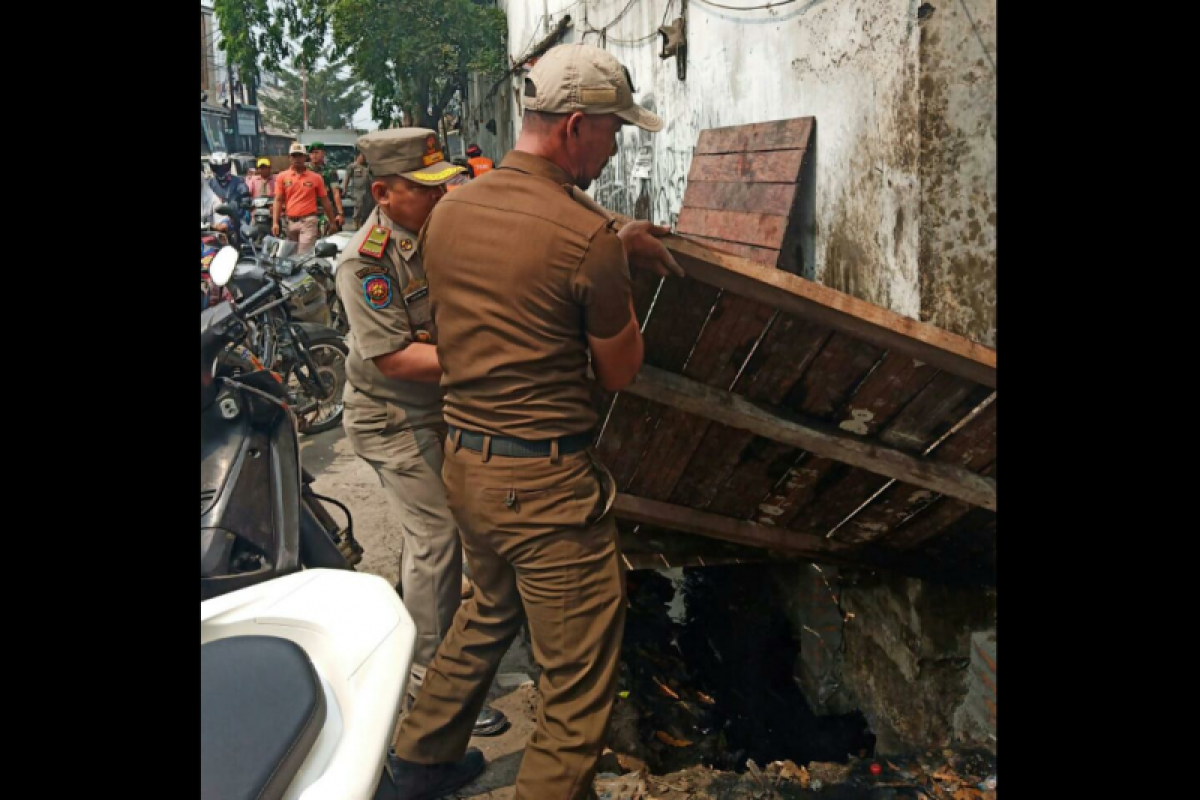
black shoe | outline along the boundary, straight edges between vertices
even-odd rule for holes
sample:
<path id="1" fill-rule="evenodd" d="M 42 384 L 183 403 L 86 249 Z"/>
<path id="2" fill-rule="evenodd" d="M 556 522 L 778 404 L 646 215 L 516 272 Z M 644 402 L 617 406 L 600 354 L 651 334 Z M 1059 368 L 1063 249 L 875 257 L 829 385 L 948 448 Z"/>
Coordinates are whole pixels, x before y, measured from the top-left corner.
<path id="1" fill-rule="evenodd" d="M 437 800 L 468 784 L 485 770 L 486 762 L 481 752 L 475 748 L 469 748 L 463 758 L 455 762 L 427 765 L 406 761 L 390 753 L 388 757 L 398 800 Z"/>
<path id="2" fill-rule="evenodd" d="M 472 731 L 472 736 L 490 736 L 498 734 L 508 727 L 508 720 L 502 712 L 490 707 L 484 707 L 477 718 Z"/>

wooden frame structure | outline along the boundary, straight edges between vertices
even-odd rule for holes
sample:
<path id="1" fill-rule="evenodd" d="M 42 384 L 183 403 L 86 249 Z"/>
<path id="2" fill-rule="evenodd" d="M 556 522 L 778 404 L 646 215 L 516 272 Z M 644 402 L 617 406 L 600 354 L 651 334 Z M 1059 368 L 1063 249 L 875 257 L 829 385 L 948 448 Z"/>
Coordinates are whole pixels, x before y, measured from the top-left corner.
<path id="1" fill-rule="evenodd" d="M 677 229 L 686 235 L 665 239 L 687 277 L 662 279 L 634 271 L 635 304 L 646 343 L 646 365 L 636 381 L 618 396 L 599 396 L 605 421 L 596 441 L 597 452 L 613 472 L 620 494 L 616 507 L 631 564 L 726 562 L 782 556 L 922 574 L 963 571 L 987 582 L 992 566 L 996 509 L 996 351 L 794 275 L 802 259 L 803 184 L 814 121 L 806 118 L 702 132 Z M 671 555 L 639 549 L 646 540 L 669 541 L 673 531 L 692 542 Z M 721 541 L 725 551 L 696 555 L 695 535 Z"/>

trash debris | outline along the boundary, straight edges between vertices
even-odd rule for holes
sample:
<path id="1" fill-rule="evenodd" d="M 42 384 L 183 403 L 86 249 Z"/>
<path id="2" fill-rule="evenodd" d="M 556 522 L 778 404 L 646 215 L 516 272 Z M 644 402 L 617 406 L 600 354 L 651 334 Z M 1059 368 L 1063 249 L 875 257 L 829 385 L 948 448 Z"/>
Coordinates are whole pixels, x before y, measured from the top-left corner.
<path id="1" fill-rule="evenodd" d="M 850 764 L 824 763 L 813 762 L 808 765 L 808 770 L 814 779 L 830 785 L 844 783 L 850 775 L 851 768 Z"/>
<path id="2" fill-rule="evenodd" d="M 884 768 L 878 763 L 872 763 L 869 769 L 872 775 L 878 776 L 882 774 Z"/>
<path id="3" fill-rule="evenodd" d="M 703 692 L 697 691 L 696 695 L 699 701 L 708 705 L 716 705 L 716 701 L 711 697 Z"/>
<path id="4" fill-rule="evenodd" d="M 694 744 L 690 740 L 678 739 L 662 731 L 656 731 L 655 736 L 658 740 L 670 746 L 679 748 L 688 747 Z"/>
<path id="5" fill-rule="evenodd" d="M 622 699 L 628 699 L 630 696 L 630 692 L 627 690 L 618 693 L 618 696 Z"/>
<path id="6" fill-rule="evenodd" d="M 596 776 L 593 787 L 599 800 L 649 800 L 650 796 L 645 781 L 641 775 L 637 773 L 621 776 L 610 773 L 604 773 Z"/>
<path id="7" fill-rule="evenodd" d="M 981 783 L 979 784 L 979 788 L 984 791 L 995 791 L 997 788 L 997 776 L 991 776 Z"/>
<path id="8" fill-rule="evenodd" d="M 680 696 L 668 686 L 656 677 L 651 677 L 654 683 L 663 695 L 675 700 L 681 700 Z"/>
<path id="9" fill-rule="evenodd" d="M 813 792 L 820 792 L 824 787 L 823 781 L 817 778 L 811 780 L 810 786 Z"/>

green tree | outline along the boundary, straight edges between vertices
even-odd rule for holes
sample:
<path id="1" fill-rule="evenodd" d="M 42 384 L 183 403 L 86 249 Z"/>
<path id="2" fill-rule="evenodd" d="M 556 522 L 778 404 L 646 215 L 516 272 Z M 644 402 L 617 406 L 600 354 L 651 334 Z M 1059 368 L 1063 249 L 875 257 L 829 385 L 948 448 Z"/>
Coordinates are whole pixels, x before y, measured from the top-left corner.
<path id="1" fill-rule="evenodd" d="M 366 87 L 354 78 L 339 76 L 345 67 L 343 62 L 329 64 L 309 72 L 306 88 L 302 69 L 279 69 L 281 87 L 261 90 L 260 98 L 265 118 L 272 126 L 291 133 L 300 132 L 304 118 L 304 97 L 307 92 L 308 128 L 331 128 L 350 127 L 354 115 L 367 99 Z"/>
<path id="2" fill-rule="evenodd" d="M 367 84 L 372 92 L 372 114 L 382 126 L 406 123 L 434 128 L 457 91 L 466 94 L 468 74 L 475 73 L 494 79 L 503 75 L 509 66 L 505 46 L 506 18 L 489 0 L 214 0 L 214 9 L 224 37 L 223 47 L 245 81 L 258 75 L 259 69 L 278 70 L 288 55 L 299 68 L 313 69 L 327 34 L 332 33 L 336 57 L 344 58 L 355 78 Z"/>

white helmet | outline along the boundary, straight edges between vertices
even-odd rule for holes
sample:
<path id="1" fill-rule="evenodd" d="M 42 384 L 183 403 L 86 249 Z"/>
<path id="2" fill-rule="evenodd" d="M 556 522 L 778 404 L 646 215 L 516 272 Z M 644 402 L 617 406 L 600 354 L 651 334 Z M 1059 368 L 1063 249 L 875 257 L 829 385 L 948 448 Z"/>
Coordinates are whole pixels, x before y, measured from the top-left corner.
<path id="1" fill-rule="evenodd" d="M 226 152 L 218 151 L 217 152 L 213 152 L 209 158 L 210 165 L 214 167 L 219 166 L 224 166 L 229 165 L 230 161 L 229 156 Z"/>

